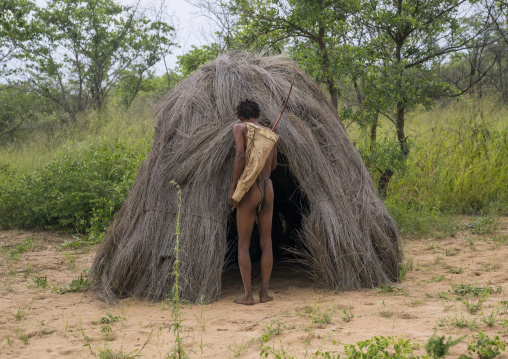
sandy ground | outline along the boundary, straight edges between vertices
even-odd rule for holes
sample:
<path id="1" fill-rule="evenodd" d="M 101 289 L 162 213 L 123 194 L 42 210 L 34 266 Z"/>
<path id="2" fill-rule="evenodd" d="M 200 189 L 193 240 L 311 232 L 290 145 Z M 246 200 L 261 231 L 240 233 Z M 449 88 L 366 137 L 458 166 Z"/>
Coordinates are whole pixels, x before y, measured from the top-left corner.
<path id="1" fill-rule="evenodd" d="M 243 291 L 240 277 L 236 270 L 224 275 L 223 292 L 218 301 L 207 305 L 185 305 L 181 308 L 184 320 L 182 337 L 185 350 L 193 358 L 259 358 L 262 345 L 283 346 L 287 353 L 298 358 L 310 358 L 317 349 L 324 349 L 336 354 L 342 351 L 332 342 L 353 343 L 375 336 L 400 336 L 415 343 L 415 354 L 424 355 L 423 346 L 436 327 L 438 335 L 469 336 L 450 350 L 449 359 L 466 352 L 466 342 L 480 330 L 492 337 L 497 335 L 508 342 L 508 244 L 508 218 L 501 218 L 495 233 L 487 235 L 475 235 L 465 230 L 446 238 L 404 239 L 405 264 L 412 262 L 412 268 L 401 283 L 379 289 L 347 292 L 334 292 L 320 289 L 302 274 L 280 264 L 274 268 L 270 289 L 275 298 L 274 302 L 249 307 L 236 305 L 231 301 Z M 0 245 L 3 249 L 0 259 L 0 358 L 82 358 L 97 357 L 105 349 L 148 358 L 163 358 L 174 349 L 174 334 L 169 328 L 173 311 L 167 304 L 143 302 L 132 298 L 123 299 L 116 305 L 107 305 L 89 292 L 59 294 L 52 291 L 67 285 L 90 267 L 95 251 L 59 250 L 55 247 L 72 237 L 48 232 L 0 231 Z M 465 306 L 452 289 L 457 283 L 491 287 L 498 292 L 490 294 L 476 315 L 469 314 Z M 476 329 L 457 328 L 453 321 L 462 317 L 471 322 L 476 321 Z M 481 322 L 492 313 L 497 316 L 495 325 L 491 326 Z M 36 277 L 47 278 L 48 288 L 36 285 Z M 29 243 L 27 252 L 17 253 L 18 244 Z M 349 321 L 344 320 L 344 310 L 355 316 Z M 259 285 L 259 272 L 253 282 Z M 110 323 L 103 323 L 112 317 L 116 319 Z"/>

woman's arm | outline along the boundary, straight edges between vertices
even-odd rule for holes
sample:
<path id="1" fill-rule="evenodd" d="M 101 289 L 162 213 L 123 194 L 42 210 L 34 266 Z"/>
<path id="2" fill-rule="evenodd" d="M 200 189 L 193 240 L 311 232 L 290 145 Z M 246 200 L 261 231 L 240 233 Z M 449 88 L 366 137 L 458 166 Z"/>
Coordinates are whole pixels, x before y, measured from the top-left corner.
<path id="1" fill-rule="evenodd" d="M 233 179 L 232 186 L 229 197 L 229 202 L 232 207 L 236 207 L 237 203 L 232 199 L 232 197 L 236 189 L 239 179 L 244 168 L 245 162 L 245 144 L 244 133 L 246 129 L 246 125 L 242 124 L 237 124 L 233 126 L 233 134 L 235 141 L 236 149 L 236 153 L 234 162 L 233 175 Z"/>

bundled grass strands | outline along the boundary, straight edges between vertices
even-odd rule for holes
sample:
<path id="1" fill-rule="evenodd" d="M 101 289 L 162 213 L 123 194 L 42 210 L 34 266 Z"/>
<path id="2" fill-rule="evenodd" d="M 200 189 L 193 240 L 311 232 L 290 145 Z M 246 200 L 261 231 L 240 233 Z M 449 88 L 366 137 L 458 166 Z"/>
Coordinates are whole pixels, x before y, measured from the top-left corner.
<path id="1" fill-rule="evenodd" d="M 316 84 L 311 81 L 297 65 L 284 57 L 260 57 L 246 53 L 229 53 L 202 67 L 168 93 L 157 107 L 158 122 L 151 151 L 140 169 L 132 190 L 108 231 L 102 246 L 96 256 L 91 272 L 96 289 L 107 299 L 130 295 L 153 300 L 161 300 L 169 296 L 172 287 L 176 220 L 178 203 L 175 189 L 169 182 L 176 181 L 182 188 L 182 208 L 180 246 L 180 297 L 190 301 L 217 299 L 221 289 L 221 279 L 227 248 L 228 194 L 230 190 L 235 152 L 232 126 L 236 123 L 235 108 L 240 101 L 248 98 L 259 103 L 263 120 L 275 121 L 294 76 L 295 84 L 284 116 L 277 129 L 280 138 L 278 148 L 308 203 L 295 247 L 291 248 L 317 281 L 327 288 L 350 289 L 369 287 L 397 280 L 401 253 L 400 239 L 394 223 L 377 194 L 369 174 L 356 150 L 350 141 L 336 111 Z"/>

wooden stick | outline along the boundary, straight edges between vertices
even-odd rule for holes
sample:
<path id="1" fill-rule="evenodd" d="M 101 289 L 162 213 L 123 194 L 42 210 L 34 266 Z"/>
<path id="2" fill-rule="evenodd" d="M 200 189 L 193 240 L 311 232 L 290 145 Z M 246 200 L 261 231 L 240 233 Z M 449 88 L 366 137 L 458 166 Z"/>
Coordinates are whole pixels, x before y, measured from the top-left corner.
<path id="1" fill-rule="evenodd" d="M 293 77 L 292 83 L 288 94 L 281 112 L 272 129 L 272 131 L 275 131 L 275 129 L 278 124 L 287 105 L 292 89 L 292 88 L 294 84 L 295 78 Z"/>

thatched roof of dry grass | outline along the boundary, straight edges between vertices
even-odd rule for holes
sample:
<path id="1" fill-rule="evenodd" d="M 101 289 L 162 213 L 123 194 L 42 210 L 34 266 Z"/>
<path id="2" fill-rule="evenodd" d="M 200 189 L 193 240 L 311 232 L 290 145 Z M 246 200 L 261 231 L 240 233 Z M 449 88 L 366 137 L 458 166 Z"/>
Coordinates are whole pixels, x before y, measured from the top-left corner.
<path id="1" fill-rule="evenodd" d="M 293 248 L 316 280 L 326 288 L 341 289 L 367 288 L 397 280 L 401 257 L 400 240 L 394 223 L 377 194 L 370 176 L 354 146 L 350 141 L 338 116 L 319 87 L 294 63 L 283 56 L 261 57 L 245 53 L 230 53 L 222 56 L 201 68 L 168 93 L 156 108 L 158 120 L 152 149 L 139 171 L 135 184 L 108 232 L 91 268 L 91 275 L 100 294 L 107 299 L 131 295 L 152 300 L 163 300 L 171 293 L 177 204 L 176 189 L 169 184 L 172 179 L 181 186 L 183 202 L 180 244 L 181 296 L 191 301 L 215 299 L 219 296 L 227 246 L 228 193 L 231 185 L 234 154 L 234 142 L 231 130 L 237 120 L 234 110 L 240 101 L 248 98 L 259 103 L 263 119 L 275 120 L 294 76 L 295 84 L 284 116 L 277 129 L 279 136 L 278 151 L 286 158 L 291 172 L 298 182 L 308 201 L 308 212 L 304 213 L 302 227 L 297 239 L 299 246 Z"/>

